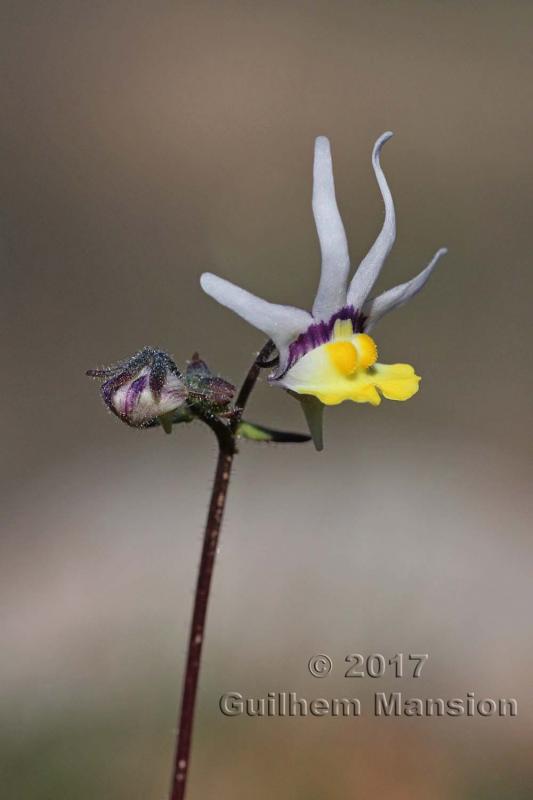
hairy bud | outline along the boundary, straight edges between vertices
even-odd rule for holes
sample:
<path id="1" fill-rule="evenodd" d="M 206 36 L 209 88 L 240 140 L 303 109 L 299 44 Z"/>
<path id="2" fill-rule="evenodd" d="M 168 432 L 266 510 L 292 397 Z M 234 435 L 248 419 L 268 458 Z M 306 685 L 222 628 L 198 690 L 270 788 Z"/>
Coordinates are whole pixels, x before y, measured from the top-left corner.
<path id="1" fill-rule="evenodd" d="M 133 427 L 148 427 L 154 420 L 174 411 L 186 402 L 189 392 L 178 369 L 170 357 L 165 353 L 150 347 L 146 347 L 130 358 L 110 367 L 86 371 L 88 376 L 105 379 L 101 389 L 103 399 L 108 408 L 125 423 Z"/>
<path id="2" fill-rule="evenodd" d="M 232 400 L 235 392 L 235 386 L 219 376 L 212 373 L 207 364 L 199 357 L 198 353 L 194 353 L 188 364 L 184 377 L 188 387 L 190 400 L 206 410 L 223 413 L 227 408 Z"/>

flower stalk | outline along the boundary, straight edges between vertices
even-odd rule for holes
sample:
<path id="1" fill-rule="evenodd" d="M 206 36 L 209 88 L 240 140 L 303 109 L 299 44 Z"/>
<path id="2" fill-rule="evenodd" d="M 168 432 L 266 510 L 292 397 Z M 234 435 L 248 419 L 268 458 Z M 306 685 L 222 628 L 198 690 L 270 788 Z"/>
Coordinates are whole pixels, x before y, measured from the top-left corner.
<path id="1" fill-rule="evenodd" d="M 185 796 L 189 766 L 196 700 L 209 599 L 218 545 L 236 447 L 237 432 L 244 410 L 266 360 L 275 346 L 269 340 L 261 350 L 248 372 L 236 400 L 230 424 L 226 425 L 214 416 L 197 412 L 197 416 L 213 429 L 218 441 L 218 455 L 214 481 L 206 523 L 201 557 L 196 586 L 183 685 L 172 780 L 169 800 L 183 800 Z"/>
<path id="2" fill-rule="evenodd" d="M 219 438 L 219 449 L 214 482 L 205 530 L 202 552 L 196 587 L 193 613 L 190 628 L 188 649 L 183 686 L 170 800 L 184 800 L 189 764 L 195 708 L 209 597 L 218 544 L 233 462 L 234 452 L 229 443 L 224 445 Z"/>

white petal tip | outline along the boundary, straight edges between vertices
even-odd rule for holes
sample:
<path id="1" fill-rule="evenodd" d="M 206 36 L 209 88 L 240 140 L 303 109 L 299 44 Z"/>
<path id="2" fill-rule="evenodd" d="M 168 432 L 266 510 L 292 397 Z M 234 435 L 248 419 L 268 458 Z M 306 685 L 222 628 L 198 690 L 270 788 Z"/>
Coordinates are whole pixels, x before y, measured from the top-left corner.
<path id="1" fill-rule="evenodd" d="M 380 152 L 383 146 L 387 141 L 393 137 L 393 132 L 387 131 L 382 134 L 376 141 L 373 150 L 373 159 L 375 160 L 379 159 Z"/>
<path id="2" fill-rule="evenodd" d="M 201 287 L 205 293 L 223 305 L 228 305 L 227 300 L 228 292 L 234 293 L 235 290 L 242 291 L 226 280 L 212 273 L 206 272 L 201 275 L 200 280 Z"/>
<path id="3" fill-rule="evenodd" d="M 210 289 L 212 288 L 214 283 L 218 280 L 214 274 L 206 272 L 201 275 L 200 279 L 200 283 L 201 287 L 205 292 L 210 293 Z"/>
<path id="4" fill-rule="evenodd" d="M 436 251 L 434 255 L 426 268 L 426 269 L 430 274 L 442 257 L 448 253 L 448 248 L 444 247 Z"/>
<path id="5" fill-rule="evenodd" d="M 328 138 L 324 136 L 320 136 L 315 139 L 314 154 L 315 160 L 315 164 L 322 162 L 323 163 L 331 160 L 331 149 L 330 142 Z"/>

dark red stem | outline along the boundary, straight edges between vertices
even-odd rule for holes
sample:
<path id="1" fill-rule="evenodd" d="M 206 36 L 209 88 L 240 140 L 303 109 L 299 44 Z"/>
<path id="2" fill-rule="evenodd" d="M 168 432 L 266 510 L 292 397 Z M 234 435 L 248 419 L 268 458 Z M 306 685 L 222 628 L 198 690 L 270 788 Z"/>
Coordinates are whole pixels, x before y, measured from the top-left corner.
<path id="1" fill-rule="evenodd" d="M 196 699 L 209 597 L 221 527 L 235 452 L 237 428 L 246 404 L 255 385 L 261 369 L 274 347 L 271 342 L 267 342 L 258 355 L 247 374 L 236 400 L 231 422 L 228 426 L 217 418 L 202 417 L 203 421 L 211 427 L 217 436 L 219 448 L 214 483 L 207 518 L 202 551 L 196 587 L 182 695 L 172 782 L 169 800 L 184 800 L 188 774 Z"/>

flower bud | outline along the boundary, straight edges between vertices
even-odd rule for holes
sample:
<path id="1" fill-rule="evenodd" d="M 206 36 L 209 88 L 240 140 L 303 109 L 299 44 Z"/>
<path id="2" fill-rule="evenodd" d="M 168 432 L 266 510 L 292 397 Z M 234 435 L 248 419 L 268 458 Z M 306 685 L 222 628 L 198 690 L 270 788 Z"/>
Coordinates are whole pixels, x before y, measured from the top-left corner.
<path id="1" fill-rule="evenodd" d="M 133 427 L 146 427 L 156 419 L 175 410 L 186 402 L 189 393 L 175 364 L 167 354 L 161 351 L 147 347 L 132 357 L 111 367 L 87 371 L 87 375 L 105 379 L 100 391 L 107 407 L 124 422 Z"/>
<path id="2" fill-rule="evenodd" d="M 188 363 L 184 378 L 188 386 L 190 400 L 200 407 L 215 413 L 223 413 L 231 402 L 235 393 L 235 386 L 219 376 L 212 373 L 207 364 L 199 357 L 198 353 L 194 353 L 191 359 Z"/>

